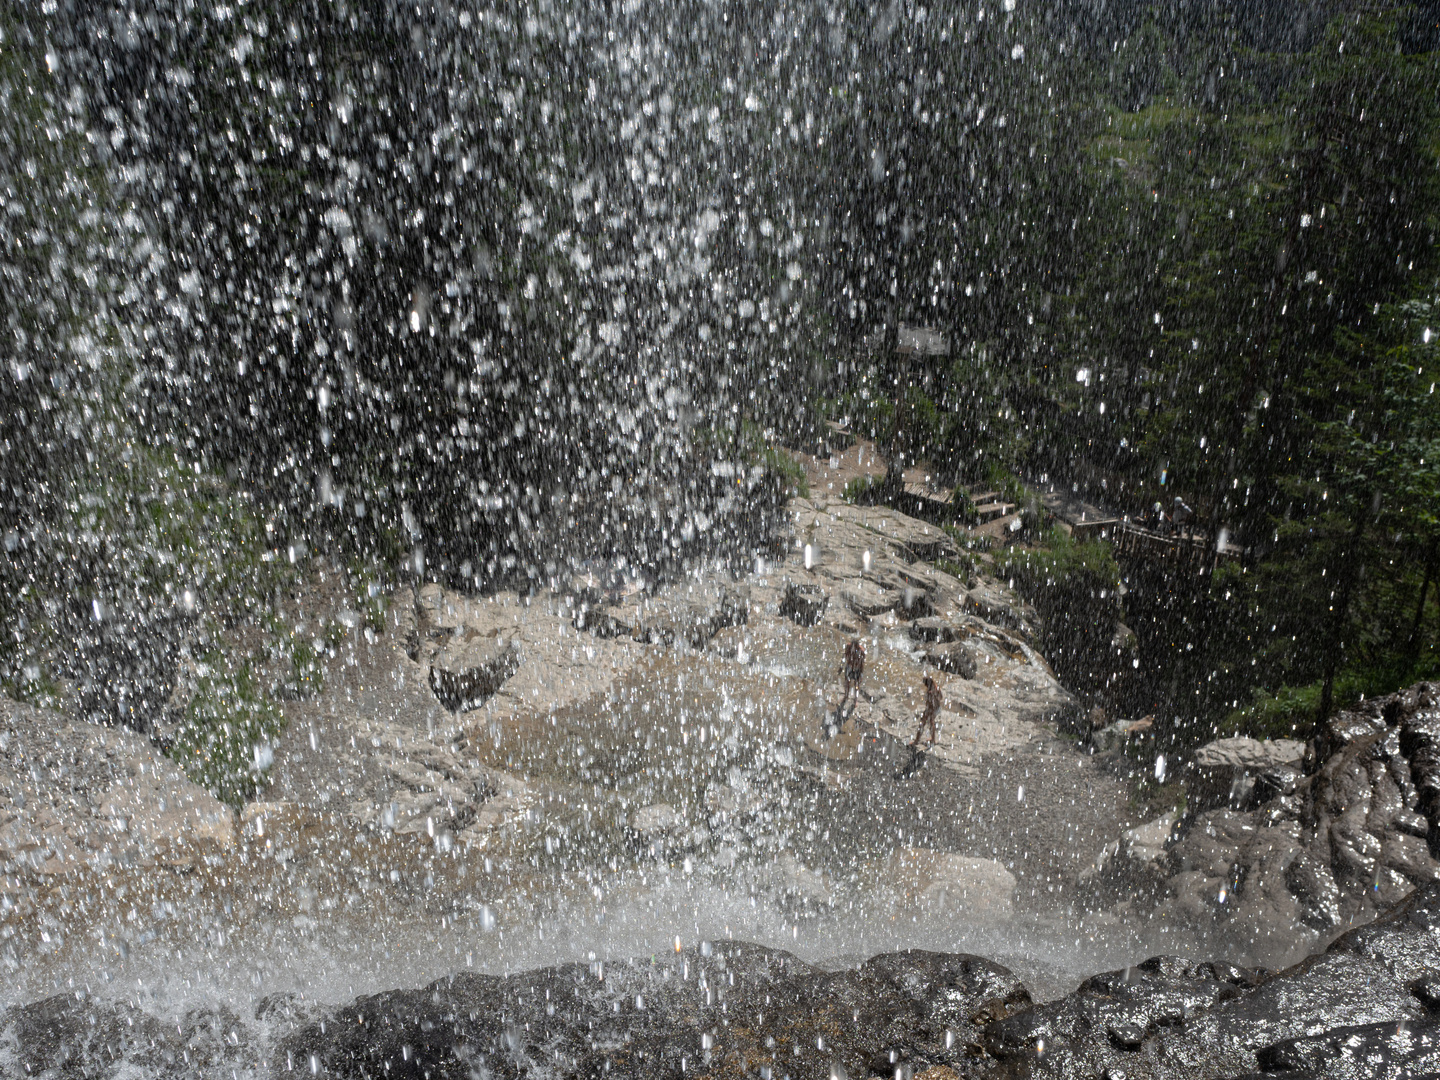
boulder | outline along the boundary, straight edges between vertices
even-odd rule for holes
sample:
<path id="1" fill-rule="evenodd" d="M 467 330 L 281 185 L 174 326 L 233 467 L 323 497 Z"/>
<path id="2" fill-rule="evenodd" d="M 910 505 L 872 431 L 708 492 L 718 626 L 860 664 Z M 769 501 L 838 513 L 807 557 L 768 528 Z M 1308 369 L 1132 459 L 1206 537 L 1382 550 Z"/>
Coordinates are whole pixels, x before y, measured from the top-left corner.
<path id="1" fill-rule="evenodd" d="M 888 954 L 833 972 L 819 970 L 782 951 L 734 941 L 687 943 L 682 950 L 631 960 L 581 962 L 500 977 L 461 971 L 421 989 L 404 990 L 358 999 L 282 1038 L 271 1060 L 321 1063 L 329 1076 L 463 1076 L 490 1070 L 509 1076 L 533 1072 L 539 1063 L 553 1077 L 792 1076 L 797 1078 L 974 1075 L 969 1050 L 985 1026 L 1030 1003 L 1026 989 L 1009 970 L 979 957 L 912 950 Z"/>
<path id="2" fill-rule="evenodd" d="M 1222 806 L 1246 808 L 1255 803 L 1257 795 L 1289 794 L 1300 778 L 1299 766 L 1304 753 L 1304 744 L 1294 740 L 1258 740 L 1242 736 L 1216 740 L 1199 747 L 1186 770 L 1185 781 L 1189 811 L 1196 813 Z"/>
<path id="3" fill-rule="evenodd" d="M 62 714 L 40 710 L 0 696 L 0 872 L 25 876 L 63 874 L 86 868 L 102 869 L 114 862 L 190 866 L 200 858 L 230 850 L 237 839 L 235 811 L 192 781 L 144 737 L 130 730 L 67 720 Z"/>
<path id="4" fill-rule="evenodd" d="M 828 606 L 829 598 L 818 586 L 804 583 L 787 583 L 783 598 L 780 604 L 780 614 L 803 627 L 812 627 L 819 623 Z"/>
<path id="5" fill-rule="evenodd" d="M 925 663 L 949 674 L 954 674 L 967 679 L 975 679 L 978 669 L 976 659 L 964 642 L 953 641 L 946 643 L 938 643 L 929 647 L 924 654 Z"/>
<path id="6" fill-rule="evenodd" d="M 519 668 L 519 654 L 510 641 L 499 637 L 475 637 L 468 641 L 461 639 L 437 652 L 430 664 L 429 683 L 436 697 L 446 708 L 458 713 L 473 710 L 484 704 Z"/>
<path id="7" fill-rule="evenodd" d="M 924 912 L 963 915 L 969 920 L 984 922 L 1001 920 L 1013 914 L 1013 899 L 1016 883 L 1014 876 L 1000 863 L 993 860 L 915 847 L 900 848 L 890 856 L 885 866 L 886 880 L 900 891 L 903 899 Z"/>
<path id="8" fill-rule="evenodd" d="M 1431 733 L 1440 717 L 1440 685 L 1421 684 L 1333 717 L 1315 744 L 1329 756 L 1313 761 L 1314 775 L 1303 776 L 1295 766 L 1299 743 L 1229 739 L 1203 746 L 1185 780 L 1192 793 L 1176 835 L 1156 864 L 1161 875 L 1129 898 L 1142 909 L 1233 941 L 1284 940 L 1297 925 L 1323 935 L 1363 921 L 1416 888 L 1440 880 L 1440 863 L 1434 855 L 1435 804 L 1426 800 L 1425 791 L 1440 788 L 1440 761 L 1430 755 Z"/>

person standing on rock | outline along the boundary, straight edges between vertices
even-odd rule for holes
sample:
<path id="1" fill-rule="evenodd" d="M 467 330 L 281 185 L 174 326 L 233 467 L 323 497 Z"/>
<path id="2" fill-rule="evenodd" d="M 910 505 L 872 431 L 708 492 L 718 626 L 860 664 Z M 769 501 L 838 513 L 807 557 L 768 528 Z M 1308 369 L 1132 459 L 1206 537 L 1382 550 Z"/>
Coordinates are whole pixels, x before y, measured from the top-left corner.
<path id="1" fill-rule="evenodd" d="M 853 692 L 858 702 L 866 657 L 865 645 L 857 636 L 847 643 L 844 653 L 844 660 L 842 671 L 844 686 L 844 693 L 837 711 L 837 717 L 840 717 Z"/>
<path id="2" fill-rule="evenodd" d="M 930 731 L 929 745 L 933 747 L 938 737 L 938 715 L 943 703 L 943 695 L 934 676 L 927 674 L 924 678 L 925 694 L 924 707 L 916 734 L 910 746 L 918 749 L 923 732 L 928 724 Z"/>
<path id="3" fill-rule="evenodd" d="M 1193 514 L 1192 509 L 1184 503 L 1181 497 L 1175 496 L 1173 504 L 1173 509 L 1171 515 L 1172 532 L 1178 536 L 1184 536 L 1189 522 Z"/>

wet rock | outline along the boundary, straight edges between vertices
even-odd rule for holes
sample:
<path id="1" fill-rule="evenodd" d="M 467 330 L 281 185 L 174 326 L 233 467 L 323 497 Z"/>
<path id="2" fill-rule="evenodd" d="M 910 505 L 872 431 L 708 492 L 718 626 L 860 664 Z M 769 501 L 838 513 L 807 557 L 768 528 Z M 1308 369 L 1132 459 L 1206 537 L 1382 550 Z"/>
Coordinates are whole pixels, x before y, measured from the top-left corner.
<path id="1" fill-rule="evenodd" d="M 283 1040 L 274 1061 L 315 1062 L 327 1075 L 464 1077 L 478 1073 L 510 1077 L 543 1070 L 554 1076 L 788 1075 L 798 1077 L 867 1076 L 878 1061 L 891 1076 L 898 1067 L 913 1076 L 941 1066 L 966 1076 L 967 1051 L 982 1027 L 1030 1001 L 1024 987 L 1007 969 L 977 957 L 914 951 L 878 956 L 851 970 L 820 972 L 785 953 L 742 943 L 719 942 L 643 960 L 566 965 L 504 978 L 463 973 L 415 991 L 398 991 L 362 998 Z"/>
<path id="2" fill-rule="evenodd" d="M 1178 815 L 1172 812 L 1123 833 L 1119 839 L 1106 846 L 1097 857 L 1093 865 L 1080 874 L 1079 883 L 1097 886 L 1121 894 L 1154 893 L 1165 876 L 1163 864 L 1167 845 L 1173 834 Z"/>
<path id="3" fill-rule="evenodd" d="M 1231 1075 L 1259 1069 L 1259 1053 L 1269 1046 L 1293 1038 L 1312 1037 L 1342 1026 L 1411 1023 L 1425 1016 L 1417 1000 L 1379 964 L 1341 953 L 1329 952 L 1312 957 L 1259 983 L 1254 989 L 1221 1000 L 1213 1008 L 1157 1040 L 1156 1059 L 1168 1069 L 1160 1075 Z"/>
<path id="4" fill-rule="evenodd" d="M 1440 791 L 1440 759 L 1434 738 L 1440 726 L 1436 684 L 1419 684 L 1404 692 L 1365 703 L 1362 708 L 1335 716 L 1312 746 L 1329 756 L 1311 759 L 1312 775 L 1301 776 L 1293 759 L 1298 743 L 1224 739 L 1202 748 L 1187 774 L 1187 817 L 1160 863 L 1165 880 L 1146 893 L 1160 917 L 1177 918 L 1206 933 L 1222 933 L 1261 948 L 1266 941 L 1281 941 L 1297 923 L 1320 935 L 1359 923 L 1440 875 L 1431 842 L 1437 805 L 1425 792 Z"/>
<path id="5" fill-rule="evenodd" d="M 670 645 L 683 644 L 694 649 L 703 649 L 719 630 L 744 625 L 748 621 L 749 603 L 748 589 L 728 587 L 717 589 L 688 588 L 683 591 L 668 591 L 645 600 L 638 608 L 638 624 L 633 632 L 634 639 L 654 644 Z"/>
<path id="6" fill-rule="evenodd" d="M 204 1074 L 231 1075 L 232 1071 L 252 1072 L 260 1066 L 260 1046 L 252 1031 L 227 1009 L 193 1008 L 178 1021 L 162 1021 L 127 1002 L 94 1001 L 82 992 L 56 996 L 8 1010 L 0 1021 L 0 1041 L 6 1044 L 19 1075 L 50 1075 L 70 1077 L 189 1077 Z"/>
<path id="7" fill-rule="evenodd" d="M 867 507 L 838 503 L 824 507 L 830 517 L 838 522 L 858 527 L 873 538 L 869 546 L 889 550 L 910 562 L 920 561 L 933 562 L 937 559 L 952 557 L 959 553 L 954 540 L 940 528 L 898 512 L 886 506 Z"/>
<path id="8" fill-rule="evenodd" d="M 439 702 L 453 712 L 465 712 L 480 708 L 519 669 L 519 654 L 509 641 L 497 637 L 464 643 L 441 650 L 432 661 L 428 677 L 431 688 Z"/>
<path id="9" fill-rule="evenodd" d="M 962 642 L 950 642 L 932 645 L 924 654 L 925 663 L 947 673 L 954 674 L 966 679 L 975 679 L 978 670 L 976 659 L 968 647 Z"/>
<path id="10" fill-rule="evenodd" d="M 127 1002 L 96 1001 L 81 991 L 14 1007 L 0 1016 L 0 1067 L 7 1074 L 87 1077 L 310 1074 L 337 1077 L 573 1077 L 790 1076 L 796 1080 L 875 1076 L 958 1080 L 1069 1080 L 1123 1076 L 1162 1080 L 1217 1080 L 1255 1075 L 1336 1079 L 1429 1077 L 1440 1067 L 1435 975 L 1440 958 L 1439 882 L 1418 890 L 1369 926 L 1350 931 L 1324 951 L 1280 972 L 1168 954 L 1092 976 L 1063 998 L 1037 1005 L 1011 971 L 978 956 L 912 951 L 885 954 L 839 971 L 822 971 L 783 951 L 737 942 L 700 942 L 635 960 L 593 960 L 503 976 L 458 972 L 418 989 L 392 990 L 330 1007 L 287 993 L 262 999 L 253 1026 L 222 1009 L 200 1009 L 164 1021 Z M 911 849 L 892 870 L 903 876 L 921 856 L 934 862 L 938 854 Z"/>
<path id="11" fill-rule="evenodd" d="M 1135 1067 L 1147 1058 L 1133 1056 L 1166 1029 L 1184 1025 L 1188 1020 L 1238 991 L 1235 983 L 1217 975 L 1226 968 L 1177 957 L 1154 957 L 1137 966 L 1090 977 L 1068 998 L 1027 1008 L 985 1029 L 980 1046 L 1003 1066 L 1000 1076 L 1022 1071 L 1033 1076 L 1060 1077 L 1099 1076 Z"/>
<path id="12" fill-rule="evenodd" d="M 1341 920 L 1340 891 L 1328 867 L 1320 863 L 1306 851 L 1296 853 L 1285 870 L 1285 883 L 1300 906 L 1301 918 L 1307 925 L 1322 931 L 1338 925 Z"/>
<path id="13" fill-rule="evenodd" d="M 779 610 L 780 615 L 790 619 L 802 627 L 812 627 L 818 623 L 828 607 L 829 597 L 817 586 L 808 583 L 788 583 Z"/>
<path id="14" fill-rule="evenodd" d="M 1284 1079 L 1311 1076 L 1334 1080 L 1416 1080 L 1440 1074 L 1440 1021 L 1433 1017 L 1417 1023 L 1385 1023 L 1336 1028 L 1321 1035 L 1285 1040 L 1262 1049 L 1256 1056 L 1264 1074 Z"/>
<path id="15" fill-rule="evenodd" d="M 1199 747 L 1186 771 L 1187 808 L 1194 814 L 1225 805 L 1246 810 L 1252 805 L 1252 795 L 1257 794 L 1257 781 L 1264 777 L 1264 785 L 1258 790 L 1271 797 L 1292 792 L 1300 777 L 1298 768 L 1304 752 L 1303 744 L 1294 740 L 1259 740 L 1241 737 L 1216 740 Z"/>
<path id="16" fill-rule="evenodd" d="M 906 617 L 914 619 L 930 617 L 936 612 L 937 606 L 932 595 L 928 590 L 911 586 L 900 591 L 898 608 Z"/>

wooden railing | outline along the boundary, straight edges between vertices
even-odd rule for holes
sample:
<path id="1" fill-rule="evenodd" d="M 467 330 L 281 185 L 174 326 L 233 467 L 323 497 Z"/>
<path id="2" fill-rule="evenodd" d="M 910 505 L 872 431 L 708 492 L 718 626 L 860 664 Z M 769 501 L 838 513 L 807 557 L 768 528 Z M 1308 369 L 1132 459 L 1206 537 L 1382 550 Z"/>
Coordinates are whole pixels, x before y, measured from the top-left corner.
<path id="1" fill-rule="evenodd" d="M 1222 561 L 1240 559 L 1242 550 L 1229 543 L 1218 547 L 1209 536 L 1192 532 L 1170 533 L 1144 528 L 1122 517 L 1073 523 L 1070 529 L 1075 539 L 1100 539 L 1110 541 L 1117 557 L 1127 557 L 1169 562 L 1181 566 L 1189 566 L 1199 571 Z"/>

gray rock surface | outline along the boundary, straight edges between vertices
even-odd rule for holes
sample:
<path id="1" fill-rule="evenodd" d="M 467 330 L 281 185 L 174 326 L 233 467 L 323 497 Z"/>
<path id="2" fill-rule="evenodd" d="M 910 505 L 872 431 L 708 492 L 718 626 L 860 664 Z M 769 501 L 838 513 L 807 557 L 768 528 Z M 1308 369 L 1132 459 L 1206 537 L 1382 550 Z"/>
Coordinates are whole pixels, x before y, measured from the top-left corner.
<path id="1" fill-rule="evenodd" d="M 1243 737 L 1233 737 L 1213 741 L 1200 747 L 1189 764 L 1185 779 L 1189 811 L 1193 814 L 1223 806 L 1241 807 L 1250 804 L 1259 791 L 1287 795 L 1301 778 L 1300 767 L 1305 745 L 1297 740 L 1259 740 Z"/>
<path id="2" fill-rule="evenodd" d="M 237 833 L 235 812 L 192 781 L 144 737 L 130 730 L 72 721 L 0 696 L 0 873 L 42 877 L 105 868 L 113 864 L 145 866 L 160 863 L 188 866 L 232 847 Z"/>
<path id="3" fill-rule="evenodd" d="M 1117 860 L 1109 869 L 1108 885 L 1135 915 L 1179 920 L 1260 953 L 1304 925 L 1316 942 L 1373 918 L 1377 910 L 1440 878 L 1438 815 L 1440 800 L 1440 757 L 1435 750 L 1440 732 L 1440 685 L 1424 683 L 1335 716 L 1309 751 L 1313 774 L 1303 777 L 1291 763 L 1298 745 L 1226 739 L 1203 748 L 1185 779 L 1192 800 L 1185 819 L 1159 858 L 1142 865 Z"/>
<path id="4" fill-rule="evenodd" d="M 1416 1078 L 1433 1075 L 1437 1061 L 1436 971 L 1440 969 L 1440 882 L 1417 890 L 1372 924 L 1344 935 L 1325 950 L 1279 973 L 1166 954 L 1088 978 L 1064 998 L 1036 1004 L 1020 980 L 1003 966 L 976 956 L 914 950 L 885 954 L 837 971 L 823 971 L 783 951 L 728 940 L 631 960 L 574 963 L 503 976 L 460 971 L 418 989 L 396 989 L 331 1007 L 280 994 L 260 1001 L 254 1022 L 210 1008 L 163 1020 L 126 1001 L 97 1000 L 82 992 L 58 995 L 0 1013 L 0 1073 L 17 1076 L 160 1077 L 239 1073 L 280 1077 L 297 1072 L 335 1077 L 673 1077 L 927 1077 L 931 1080 L 1075 1080 L 1122 1076 L 1155 1080 L 1219 1080 L 1250 1075 Z"/>

